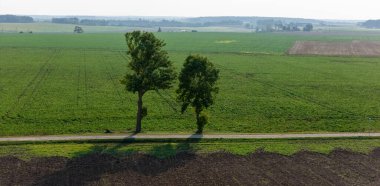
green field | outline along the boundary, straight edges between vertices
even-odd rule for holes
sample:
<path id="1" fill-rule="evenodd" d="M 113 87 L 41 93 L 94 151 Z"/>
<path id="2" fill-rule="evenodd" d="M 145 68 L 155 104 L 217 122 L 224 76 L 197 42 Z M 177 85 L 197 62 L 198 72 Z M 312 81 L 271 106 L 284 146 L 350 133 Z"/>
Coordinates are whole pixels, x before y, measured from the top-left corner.
<path id="1" fill-rule="evenodd" d="M 219 82 L 220 91 L 215 104 L 209 111 L 211 122 L 205 129 L 205 133 L 247 133 L 318 132 L 380 132 L 380 58 L 339 57 L 289 56 L 285 55 L 288 48 L 297 40 L 340 41 L 365 40 L 380 40 L 379 35 L 312 35 L 233 33 L 161 33 L 156 35 L 168 42 L 166 47 L 178 72 L 187 54 L 200 53 L 209 57 L 220 70 L 221 78 Z M 126 45 L 122 34 L 0 34 L 0 136 L 25 135 L 102 133 L 106 129 L 116 132 L 131 132 L 134 128 L 136 105 L 136 95 L 126 92 L 119 81 L 127 70 L 127 62 L 125 58 Z M 143 121 L 143 132 L 153 132 L 172 133 L 176 132 L 191 133 L 196 129 L 193 113 L 180 114 L 180 106 L 175 100 L 174 88 L 166 91 L 148 92 L 144 97 L 145 104 L 148 108 L 148 115 Z"/>
<path id="2" fill-rule="evenodd" d="M 241 155 L 247 155 L 259 151 L 263 151 L 277 153 L 285 155 L 291 155 L 301 151 L 309 151 L 327 154 L 336 149 L 342 149 L 366 154 L 370 154 L 373 150 L 379 147 L 380 139 L 376 138 L 356 138 L 326 139 L 320 138 L 318 139 L 266 139 L 260 140 L 238 139 L 231 140 L 223 139 L 203 139 L 199 141 L 179 140 L 139 140 L 131 142 L 109 141 L 88 142 L 34 143 L 0 143 L 0 157 L 5 156 L 14 156 L 24 159 L 28 159 L 36 157 L 54 157 L 58 156 L 63 157 L 74 158 L 90 154 L 99 153 L 123 157 L 136 153 L 145 153 L 160 158 L 167 158 L 175 155 L 181 152 L 200 153 L 205 153 L 226 152 Z"/>

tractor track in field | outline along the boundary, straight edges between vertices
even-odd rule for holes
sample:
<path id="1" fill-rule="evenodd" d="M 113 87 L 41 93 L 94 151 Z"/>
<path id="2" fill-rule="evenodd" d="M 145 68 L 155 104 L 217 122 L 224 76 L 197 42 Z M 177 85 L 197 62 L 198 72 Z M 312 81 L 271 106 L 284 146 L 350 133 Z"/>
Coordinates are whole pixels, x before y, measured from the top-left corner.
<path id="1" fill-rule="evenodd" d="M 111 81 L 114 88 L 115 93 L 117 94 L 119 98 L 123 105 L 125 103 L 126 99 L 126 98 L 122 96 L 122 94 L 119 89 L 117 85 L 119 84 L 114 80 L 116 79 L 111 72 L 115 72 L 113 65 L 110 63 L 106 63 L 108 64 L 108 68 L 107 68 L 106 72 L 110 81 Z M 104 57 L 102 59 L 105 64 L 106 62 L 106 61 Z"/>
<path id="2" fill-rule="evenodd" d="M 106 68 L 106 73 L 110 82 L 112 83 L 115 94 L 117 95 L 119 100 L 120 100 L 122 105 L 124 106 L 126 104 L 127 100 L 127 98 L 122 96 L 122 94 L 119 89 L 117 85 L 119 85 L 115 81 L 116 78 L 110 73 L 115 71 L 111 63 L 107 62 L 104 56 L 102 56 L 101 60 L 103 64 L 106 63 L 108 64 Z M 129 112 L 127 110 L 129 109 L 125 109 L 119 108 L 125 113 Z"/>
<path id="3" fill-rule="evenodd" d="M 78 109 L 80 108 L 79 105 L 80 94 L 81 90 L 80 92 L 81 88 L 81 77 L 82 63 L 77 63 L 78 72 L 77 73 L 77 92 L 76 101 L 76 105 Z"/>
<path id="4" fill-rule="evenodd" d="M 258 82 L 264 85 L 280 90 L 286 94 L 283 94 L 289 97 L 294 98 L 305 101 L 329 110 L 332 111 L 349 116 L 356 118 L 360 117 L 361 116 L 357 116 L 356 113 L 355 113 L 348 111 L 343 111 L 328 104 L 321 102 L 321 101 L 310 98 L 300 95 L 289 89 L 278 86 L 271 83 L 254 79 L 254 81 Z"/>
<path id="5" fill-rule="evenodd" d="M 129 60 L 127 57 L 127 56 L 124 55 L 123 51 L 118 51 L 119 56 L 126 61 L 130 61 Z M 124 50 L 124 52 L 125 52 L 125 51 Z"/>
<path id="6" fill-rule="evenodd" d="M 27 72 L 27 71 L 31 69 L 24 68 L 23 70 L 18 73 L 14 73 L 12 74 L 13 76 L 8 77 L 11 79 L 9 80 L 14 80 L 14 81 L 10 81 L 7 83 L 11 84 L 14 83 L 17 78 L 15 78 L 19 76 L 19 73 L 23 74 Z M 36 61 L 37 58 L 38 60 L 38 56 L 34 55 L 34 57 L 33 55 L 30 61 Z M 0 67 L 0 71 L 4 70 L 5 69 Z M 0 91 L 2 90 L 0 86 Z M 21 56 L 25 54 L 23 54 L 21 55 L 20 53 Z M 1 46 L 0 48 L 1 50 Z"/>
<path id="7" fill-rule="evenodd" d="M 120 59 L 125 61 L 126 62 L 125 66 L 127 66 L 128 63 L 126 63 L 130 60 L 123 54 L 123 51 L 118 51 L 118 55 L 117 55 Z M 129 96 L 127 96 L 127 97 L 131 104 L 133 102 L 132 98 Z M 123 78 L 125 77 L 120 77 Z"/>
<path id="8" fill-rule="evenodd" d="M 303 96 L 289 89 L 264 81 L 252 78 L 250 78 L 250 79 L 270 88 L 280 90 L 283 94 L 284 95 L 293 99 L 300 100 L 317 105 L 321 107 L 344 115 L 342 118 L 346 118 L 355 119 L 365 118 L 364 114 L 363 116 L 362 116 L 350 111 L 343 111 L 340 109 L 332 106 L 326 103 L 324 103 L 318 100 Z M 218 64 L 217 66 L 221 67 L 223 69 L 243 78 L 247 78 L 247 77 L 240 73 L 235 71 L 236 70 L 226 68 L 222 65 Z"/>
<path id="9" fill-rule="evenodd" d="M 157 90 L 155 91 L 160 98 L 166 103 L 167 103 L 168 106 L 176 113 L 178 113 L 179 109 L 178 111 L 178 107 L 181 106 L 177 103 L 179 102 L 176 102 L 174 98 L 172 98 L 166 91 L 162 91 L 165 92 L 165 95 L 168 95 L 169 98 L 165 97 L 159 90 Z"/>
<path id="10" fill-rule="evenodd" d="M 28 91 L 32 91 L 31 92 L 29 97 L 30 98 L 23 102 L 25 103 L 21 106 L 21 110 L 24 108 L 28 101 L 30 101 L 30 100 L 34 93 L 41 84 L 46 75 L 50 73 L 49 67 L 50 67 L 51 62 L 55 60 L 55 59 L 60 53 L 61 52 L 57 50 L 53 50 L 52 54 L 49 56 L 41 66 L 38 72 L 24 88 L 21 92 L 17 97 L 17 99 L 13 105 L 2 117 L 2 118 L 7 117 L 16 109 L 16 107 L 20 105 L 20 102 L 23 97 L 25 97 Z"/>
<path id="11" fill-rule="evenodd" d="M 45 62 L 40 68 L 38 72 L 33 78 L 26 86 L 23 90 L 17 97 L 18 100 L 22 98 L 30 88 L 31 87 L 32 87 L 40 76 L 43 76 L 40 74 L 44 74 L 45 71 L 46 73 L 46 66 L 53 61 L 57 54 L 57 50 L 54 50 L 52 53 Z"/>
<path id="12" fill-rule="evenodd" d="M 88 94 L 89 89 L 88 80 L 88 76 L 87 61 L 86 50 L 88 49 L 84 49 L 83 52 L 83 57 L 84 73 L 84 93 L 85 107 L 86 111 L 84 113 L 86 118 L 88 114 L 89 104 L 88 96 L 89 92 Z"/>
<path id="13" fill-rule="evenodd" d="M 59 56 L 63 53 L 61 52 L 63 51 L 59 50 L 54 57 L 47 65 L 46 69 L 43 73 L 39 79 L 36 83 L 36 86 L 34 86 L 30 95 L 26 101 L 24 103 L 20 109 L 22 113 L 23 112 L 24 112 L 28 105 L 31 105 L 31 102 L 34 98 L 36 94 L 40 88 L 44 81 L 46 81 L 54 69 L 57 69 L 59 68 L 60 63 L 58 63 L 55 67 L 55 68 L 52 66 L 52 62 L 54 62 L 57 58 Z"/>

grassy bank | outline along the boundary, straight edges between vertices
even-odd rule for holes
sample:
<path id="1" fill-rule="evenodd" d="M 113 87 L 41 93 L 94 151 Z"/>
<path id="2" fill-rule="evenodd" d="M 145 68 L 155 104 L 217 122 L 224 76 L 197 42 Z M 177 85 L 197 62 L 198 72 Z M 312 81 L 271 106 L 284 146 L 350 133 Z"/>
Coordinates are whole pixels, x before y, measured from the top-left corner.
<path id="1" fill-rule="evenodd" d="M 4 143 L 0 144 L 0 156 L 14 156 L 26 159 L 34 157 L 45 157 L 60 156 L 73 158 L 93 153 L 106 153 L 118 156 L 125 156 L 134 153 L 143 153 L 162 158 L 169 157 L 181 152 L 204 153 L 210 153 L 222 151 L 240 155 L 246 155 L 254 152 L 260 150 L 288 155 L 304 150 L 322 153 L 328 153 L 335 149 L 345 149 L 362 153 L 369 153 L 374 149 L 380 147 L 380 138 L 358 138 L 336 139 L 315 139 L 304 139 L 248 140 L 219 140 L 203 139 L 198 141 L 190 140 L 149 140 L 123 141 L 105 141 L 73 143 L 67 143 L 63 142 L 57 143 L 21 143 L 17 144 L 13 143 Z"/>

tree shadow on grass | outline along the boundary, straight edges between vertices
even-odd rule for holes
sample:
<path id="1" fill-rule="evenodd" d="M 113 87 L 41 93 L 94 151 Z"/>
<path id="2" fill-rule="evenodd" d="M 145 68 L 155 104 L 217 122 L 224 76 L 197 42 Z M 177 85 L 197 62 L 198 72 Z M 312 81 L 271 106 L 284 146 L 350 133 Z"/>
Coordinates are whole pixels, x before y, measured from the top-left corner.
<path id="1" fill-rule="evenodd" d="M 195 134 L 186 139 L 178 141 L 169 140 L 171 143 L 160 141 L 156 144 L 158 142 L 148 141 L 141 142 L 139 143 L 152 142 L 153 148 L 142 154 L 135 150 L 131 149 L 123 150 L 122 148 L 139 142 L 134 139 L 130 136 L 114 145 L 110 147 L 106 144 L 100 145 L 96 145 L 88 151 L 84 152 L 78 152 L 76 158 L 69 160 L 63 169 L 46 176 L 39 180 L 35 185 L 84 185 L 88 183 L 99 181 L 104 174 L 112 174 L 131 171 L 143 176 L 156 176 L 171 169 L 186 165 L 188 162 L 196 158 L 195 151 L 192 144 L 197 143 L 201 140 L 202 136 L 197 134 Z"/>

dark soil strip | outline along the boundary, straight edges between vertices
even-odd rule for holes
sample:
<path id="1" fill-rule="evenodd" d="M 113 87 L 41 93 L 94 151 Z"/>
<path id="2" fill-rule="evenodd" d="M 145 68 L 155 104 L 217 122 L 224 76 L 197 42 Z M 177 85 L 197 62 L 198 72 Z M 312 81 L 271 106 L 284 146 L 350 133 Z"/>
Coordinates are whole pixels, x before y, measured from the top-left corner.
<path id="1" fill-rule="evenodd" d="M 120 158 L 105 154 L 92 154 L 73 159 L 68 159 L 59 157 L 45 158 L 36 158 L 28 161 L 24 161 L 13 157 L 0 157 L 0 185 L 375 185 L 380 183 L 380 150 L 376 150 L 369 155 L 340 150 L 336 150 L 328 155 L 310 152 L 300 152 L 292 156 L 286 156 L 264 152 L 259 152 L 246 156 L 239 156 L 226 153 L 218 153 L 202 155 L 187 153 L 182 153 L 166 159 L 160 159 L 147 155 L 135 154 Z"/>

